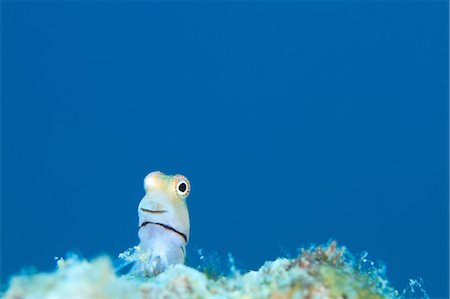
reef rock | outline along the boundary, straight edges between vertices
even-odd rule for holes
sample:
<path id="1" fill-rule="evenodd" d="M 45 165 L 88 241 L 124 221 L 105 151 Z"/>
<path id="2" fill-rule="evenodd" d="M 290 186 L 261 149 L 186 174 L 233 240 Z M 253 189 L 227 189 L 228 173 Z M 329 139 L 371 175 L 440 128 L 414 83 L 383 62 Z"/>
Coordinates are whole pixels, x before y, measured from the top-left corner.
<path id="1" fill-rule="evenodd" d="M 162 273 L 153 277 L 147 277 L 132 275 L 116 275 L 110 257 L 101 257 L 91 261 L 75 259 L 59 260 L 57 269 L 51 273 L 41 273 L 30 275 L 15 276 L 11 280 L 8 288 L 1 298 L 6 299 L 89 298 L 143 299 L 158 298 L 305 298 L 338 298 L 342 299 L 359 298 L 364 299 L 387 298 L 399 298 L 398 292 L 388 285 L 382 270 L 373 267 L 363 268 L 359 261 L 347 254 L 345 247 L 337 247 L 335 241 L 325 245 L 303 250 L 298 257 L 293 259 L 281 258 L 266 263 L 257 271 L 251 271 L 244 273 L 234 272 L 230 275 L 220 275 L 212 277 L 205 269 L 201 271 L 181 264 L 172 266 Z"/>

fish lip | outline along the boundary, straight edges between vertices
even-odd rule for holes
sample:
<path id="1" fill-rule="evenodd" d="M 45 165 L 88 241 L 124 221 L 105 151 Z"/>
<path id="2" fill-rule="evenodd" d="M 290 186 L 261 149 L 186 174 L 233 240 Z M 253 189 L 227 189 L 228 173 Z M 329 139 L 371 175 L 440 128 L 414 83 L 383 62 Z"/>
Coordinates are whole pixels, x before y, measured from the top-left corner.
<path id="1" fill-rule="evenodd" d="M 187 244 L 187 238 L 185 234 L 168 225 L 162 223 L 146 221 L 142 223 L 140 227 L 141 228 L 147 225 L 148 224 L 153 224 L 161 226 L 166 229 L 170 230 L 176 233 L 182 237 L 185 241 Z"/>
<path id="2" fill-rule="evenodd" d="M 153 210 L 141 208 L 141 211 L 150 213 L 155 214 L 162 214 L 168 212 L 165 210 Z"/>

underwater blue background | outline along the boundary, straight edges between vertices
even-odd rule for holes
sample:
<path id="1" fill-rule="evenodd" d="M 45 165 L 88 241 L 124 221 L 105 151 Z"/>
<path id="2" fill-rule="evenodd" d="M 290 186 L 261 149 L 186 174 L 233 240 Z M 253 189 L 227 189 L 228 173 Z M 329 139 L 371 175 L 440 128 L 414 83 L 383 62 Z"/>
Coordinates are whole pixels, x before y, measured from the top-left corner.
<path id="1" fill-rule="evenodd" d="M 448 298 L 448 2 L 384 2 L 168 2 L 7 2 L 2 3 L 2 31 L 1 282 L 28 264 L 45 271 L 54 268 L 54 258 L 75 250 L 90 258 L 106 252 L 113 256 L 137 243 L 137 205 L 143 195 L 142 180 L 147 173 L 154 170 L 187 175 L 193 187 L 188 200 L 191 218 L 191 238 L 188 248 L 202 248 L 207 252 L 232 253 L 242 269 L 253 269 L 287 251 L 294 255 L 298 247 L 335 239 L 355 254 L 367 249 L 370 258 L 386 262 L 388 277 L 397 289 L 405 288 L 409 278 L 423 277 L 430 297 Z"/>

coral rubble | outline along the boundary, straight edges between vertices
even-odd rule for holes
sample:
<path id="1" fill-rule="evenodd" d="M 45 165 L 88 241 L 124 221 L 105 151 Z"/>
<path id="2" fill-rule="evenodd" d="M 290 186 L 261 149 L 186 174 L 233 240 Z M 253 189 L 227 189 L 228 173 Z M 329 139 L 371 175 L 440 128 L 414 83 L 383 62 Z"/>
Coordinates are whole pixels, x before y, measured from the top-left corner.
<path id="1" fill-rule="evenodd" d="M 355 259 L 348 255 L 344 247 L 337 247 L 335 242 L 303 250 L 296 259 L 279 258 L 274 261 L 267 262 L 257 271 L 251 271 L 242 274 L 237 272 L 227 276 L 211 277 L 204 272 L 181 264 L 172 266 L 164 272 L 154 277 L 146 277 L 131 275 L 116 275 L 110 259 L 106 257 L 98 258 L 90 262 L 76 259 L 59 260 L 57 269 L 51 273 L 43 273 L 13 277 L 8 288 L 2 297 L 8 299 L 87 298 L 113 298 L 128 299 L 171 298 L 292 298 L 338 298 L 342 299 L 359 298 L 364 299 L 399 298 L 398 292 L 389 286 L 380 270 L 368 269 L 363 270 Z"/>

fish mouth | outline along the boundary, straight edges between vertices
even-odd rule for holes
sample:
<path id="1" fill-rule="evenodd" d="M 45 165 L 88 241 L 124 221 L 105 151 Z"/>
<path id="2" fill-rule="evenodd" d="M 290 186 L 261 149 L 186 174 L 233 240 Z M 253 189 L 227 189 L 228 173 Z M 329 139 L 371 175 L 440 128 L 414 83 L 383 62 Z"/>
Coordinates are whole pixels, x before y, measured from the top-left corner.
<path id="1" fill-rule="evenodd" d="M 154 214 L 162 214 L 168 212 L 165 210 L 152 210 L 141 208 L 141 211 Z"/>
<path id="2" fill-rule="evenodd" d="M 168 225 L 161 223 L 145 221 L 140 227 L 141 228 L 147 225 L 148 224 L 152 224 L 161 226 L 166 229 L 174 232 L 181 236 L 185 241 L 187 244 L 187 239 L 186 235 L 172 227 Z"/>

